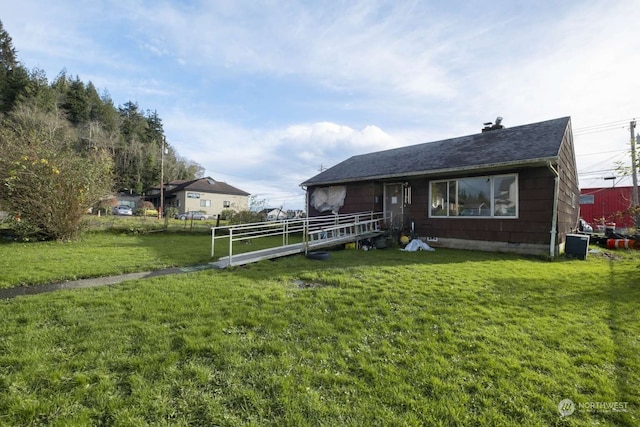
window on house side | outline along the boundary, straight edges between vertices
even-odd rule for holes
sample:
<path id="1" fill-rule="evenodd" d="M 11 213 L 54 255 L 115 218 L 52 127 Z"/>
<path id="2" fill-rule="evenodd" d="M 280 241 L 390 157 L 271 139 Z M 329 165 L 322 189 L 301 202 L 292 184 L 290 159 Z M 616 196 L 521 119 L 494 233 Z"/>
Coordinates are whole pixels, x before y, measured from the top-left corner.
<path id="1" fill-rule="evenodd" d="M 201 199 L 200 202 L 200 207 L 210 207 L 211 205 L 211 200 Z"/>
<path id="2" fill-rule="evenodd" d="M 230 201 L 223 201 L 223 207 L 225 208 L 229 208 L 230 206 Z"/>
<path id="3" fill-rule="evenodd" d="M 430 217 L 468 217 L 491 218 L 518 218 L 518 185 L 516 173 L 508 175 L 500 175 L 464 178 L 449 180 L 432 181 L 430 185 Z"/>

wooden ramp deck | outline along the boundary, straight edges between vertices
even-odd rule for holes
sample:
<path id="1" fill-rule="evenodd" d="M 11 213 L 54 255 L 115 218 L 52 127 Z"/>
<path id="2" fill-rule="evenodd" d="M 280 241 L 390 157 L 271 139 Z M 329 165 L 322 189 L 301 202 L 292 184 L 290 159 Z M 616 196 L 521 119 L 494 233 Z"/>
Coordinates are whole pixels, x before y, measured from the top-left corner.
<path id="1" fill-rule="evenodd" d="M 376 217 L 368 219 L 345 222 L 336 221 L 336 217 L 332 217 L 333 224 L 311 227 L 306 226 L 303 228 L 306 235 L 306 241 L 292 244 L 284 244 L 280 246 L 248 252 L 233 254 L 230 248 L 230 255 L 222 257 L 216 261 L 209 264 L 218 268 L 225 268 L 231 266 L 243 265 L 268 259 L 315 251 L 319 249 L 332 247 L 348 243 L 379 236 L 385 233 L 380 227 L 380 218 Z M 250 238 L 259 238 L 254 231 L 243 237 L 243 233 L 237 233 L 234 237 L 233 230 L 230 234 L 231 241 L 240 241 Z M 283 230 L 290 230 L 299 231 L 297 227 L 283 226 Z M 273 235 L 272 229 L 268 235 Z M 289 239 L 283 239 L 284 243 Z"/>

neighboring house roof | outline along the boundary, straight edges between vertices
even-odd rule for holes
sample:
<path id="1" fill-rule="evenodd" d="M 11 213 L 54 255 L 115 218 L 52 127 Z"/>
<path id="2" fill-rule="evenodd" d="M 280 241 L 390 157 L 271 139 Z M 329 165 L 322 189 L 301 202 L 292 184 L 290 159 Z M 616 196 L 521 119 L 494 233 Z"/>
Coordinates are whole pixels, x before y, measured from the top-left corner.
<path id="1" fill-rule="evenodd" d="M 270 215 L 287 216 L 287 213 L 282 210 L 283 209 L 277 208 L 273 208 L 275 209 L 268 210 L 267 214 Z"/>
<path id="2" fill-rule="evenodd" d="M 167 195 L 174 194 L 183 191 L 193 191 L 209 193 L 234 195 L 241 196 L 248 196 L 251 194 L 246 192 L 221 181 L 216 181 L 209 177 L 187 181 L 182 181 L 184 182 L 174 181 L 170 183 L 175 186 L 165 192 Z"/>
<path id="3" fill-rule="evenodd" d="M 165 191 L 171 190 L 172 189 L 179 185 L 181 185 L 188 181 L 182 180 L 174 180 L 165 184 L 164 189 L 165 187 Z M 159 188 L 159 185 L 158 187 L 155 188 Z"/>
<path id="4" fill-rule="evenodd" d="M 570 116 L 552 120 L 509 128 L 498 129 L 471 135 L 366 154 L 354 156 L 326 170 L 302 183 L 302 186 L 334 184 L 357 181 L 421 175 L 430 175 L 464 170 L 496 168 L 513 165 L 543 164 L 557 159 L 564 135 L 570 124 Z"/>

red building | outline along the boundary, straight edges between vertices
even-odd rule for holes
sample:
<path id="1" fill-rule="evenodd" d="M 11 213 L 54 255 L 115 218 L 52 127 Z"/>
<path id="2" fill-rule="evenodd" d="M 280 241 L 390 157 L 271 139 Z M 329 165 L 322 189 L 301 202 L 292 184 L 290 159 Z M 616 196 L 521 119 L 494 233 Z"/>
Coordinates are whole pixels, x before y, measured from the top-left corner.
<path id="1" fill-rule="evenodd" d="M 595 227 L 604 223 L 616 223 L 616 228 L 627 228 L 633 226 L 633 220 L 628 211 L 632 204 L 632 187 L 589 188 L 585 188 L 581 189 L 580 204 L 580 211 L 581 217 Z"/>

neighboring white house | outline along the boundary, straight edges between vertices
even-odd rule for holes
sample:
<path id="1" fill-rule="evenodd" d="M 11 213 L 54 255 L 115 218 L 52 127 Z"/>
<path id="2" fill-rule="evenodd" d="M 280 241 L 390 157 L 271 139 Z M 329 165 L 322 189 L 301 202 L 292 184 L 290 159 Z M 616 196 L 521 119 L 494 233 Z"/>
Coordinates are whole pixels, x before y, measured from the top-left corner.
<path id="1" fill-rule="evenodd" d="M 209 177 L 187 181 L 173 181 L 166 184 L 163 189 L 164 197 L 164 208 L 176 207 L 180 213 L 191 211 L 200 211 L 212 217 L 219 215 L 224 209 L 231 209 L 236 211 L 247 210 L 249 202 L 249 193 L 223 182 L 215 180 Z M 160 206 L 160 190 L 157 186 L 149 192 L 146 198 L 156 206 Z"/>
<path id="2" fill-rule="evenodd" d="M 274 208 L 276 209 L 269 210 L 267 213 L 267 221 L 273 221 L 284 220 L 288 218 L 288 216 L 286 212 L 279 208 Z"/>

